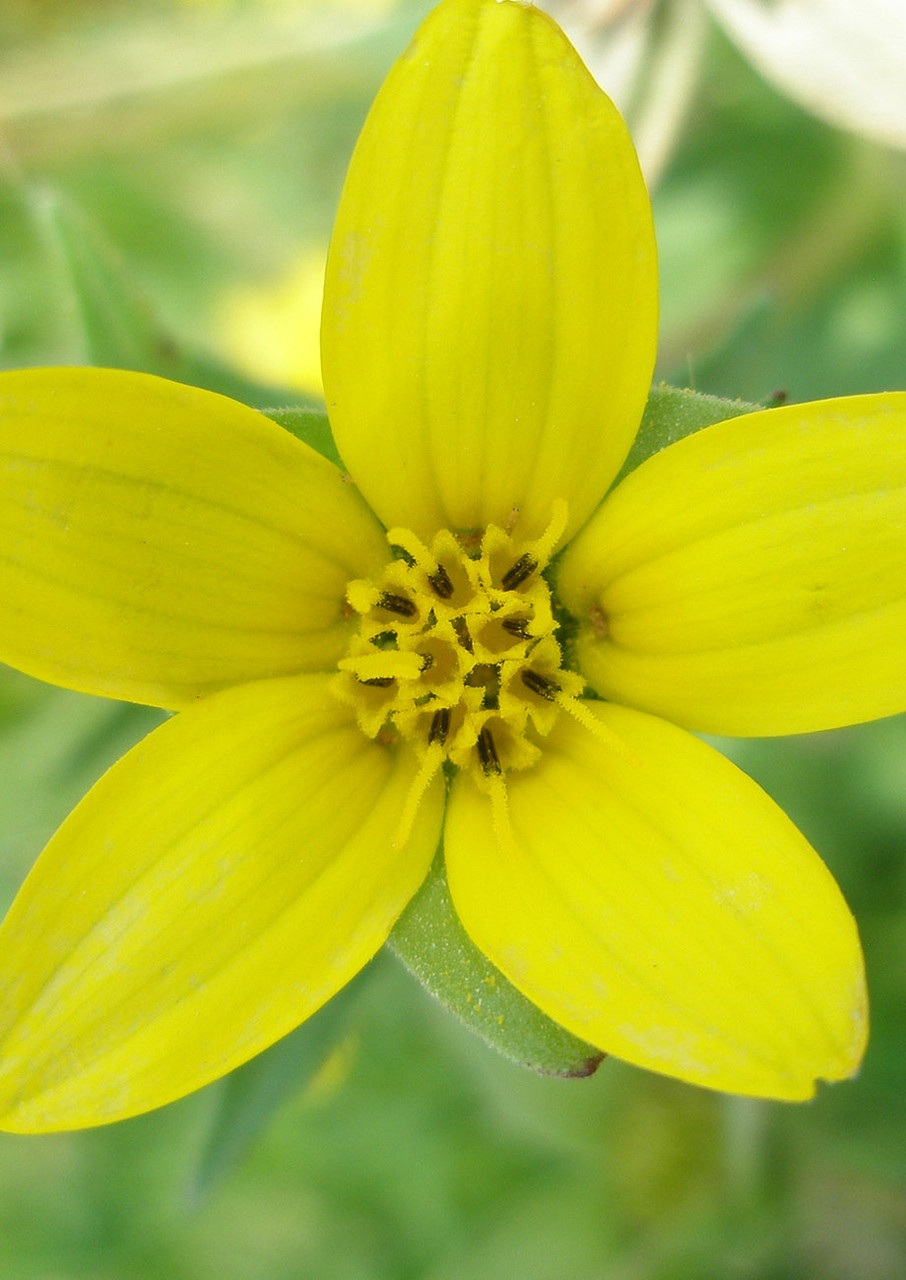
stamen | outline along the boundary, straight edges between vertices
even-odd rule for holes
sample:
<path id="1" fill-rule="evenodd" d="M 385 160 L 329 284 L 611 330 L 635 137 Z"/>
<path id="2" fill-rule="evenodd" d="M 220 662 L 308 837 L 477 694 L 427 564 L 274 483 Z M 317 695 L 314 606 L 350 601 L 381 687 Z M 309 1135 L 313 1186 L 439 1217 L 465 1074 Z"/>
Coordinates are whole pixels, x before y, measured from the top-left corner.
<path id="1" fill-rule="evenodd" d="M 501 580 L 501 586 L 506 590 L 513 590 L 528 579 L 538 567 L 538 561 L 526 552 L 515 563 L 503 576 Z"/>
<path id="2" fill-rule="evenodd" d="M 487 778 L 485 785 L 490 796 L 492 808 L 492 823 L 494 832 L 500 851 L 511 858 L 517 855 L 517 849 L 513 833 L 509 810 L 508 796 L 505 778 L 501 775 L 494 775 Z"/>
<path id="3" fill-rule="evenodd" d="M 433 742 L 428 747 L 405 801 L 397 830 L 392 843 L 392 848 L 400 848 L 405 845 L 411 835 L 418 807 L 427 789 L 439 770 L 443 760 L 443 746 L 438 742 Z"/>
<path id="4" fill-rule="evenodd" d="M 425 574 L 430 584 L 438 596 L 443 599 L 450 599 L 454 592 L 454 586 L 447 571 L 424 544 L 412 531 L 401 528 L 393 528 L 387 534 L 390 544 L 401 548 L 404 552 Z"/>
<path id="5" fill-rule="evenodd" d="M 607 727 L 595 716 L 581 700 L 559 693 L 554 699 L 559 707 L 571 715 L 574 719 L 628 763 L 637 767 L 642 764 L 642 758 L 621 737 Z"/>
<path id="6" fill-rule="evenodd" d="M 418 679 L 422 671 L 421 655 L 395 650 L 368 650 L 340 660 L 338 666 L 341 671 L 351 671 L 360 683 L 386 687 L 393 679 L 413 680 Z"/>
<path id="7" fill-rule="evenodd" d="M 394 593 L 384 592 L 378 600 L 378 605 L 390 612 L 406 617 L 413 617 L 417 612 L 417 608 L 414 602 L 407 598 Z"/>
<path id="8" fill-rule="evenodd" d="M 550 559 L 556 545 L 562 536 L 568 520 L 568 507 L 565 501 L 557 498 L 553 504 L 551 521 L 543 534 L 532 546 L 533 554 L 545 565 Z"/>
<path id="9" fill-rule="evenodd" d="M 477 748 L 483 771 L 486 776 L 501 774 L 501 767 L 493 737 L 486 725 L 478 734 Z"/>
<path id="10" fill-rule="evenodd" d="M 563 668 L 549 588 L 541 574 L 563 534 L 567 517 L 566 504 L 555 502 L 547 529 L 537 539 L 513 539 L 517 512 L 505 528 L 494 525 L 464 535 L 441 529 L 427 546 L 411 529 L 391 529 L 387 535 L 395 555 L 374 581 L 356 580 L 347 585 L 347 604 L 362 617 L 347 654 L 338 661 L 337 696 L 355 708 L 357 722 L 366 736 L 380 740 L 412 739 L 417 754 L 395 837 L 397 845 L 410 839 L 420 801 L 445 761 L 468 773 L 492 802 L 494 831 L 500 848 L 515 848 L 510 824 L 507 774 L 532 768 L 542 752 L 540 741 L 550 733 L 562 708 L 623 754 L 627 748 L 577 702 L 584 685 L 580 676 Z"/>
<path id="11" fill-rule="evenodd" d="M 434 713 L 429 732 L 429 745 L 436 743 L 443 747 L 449 732 L 450 722 L 450 709 L 445 707 L 440 709 Z"/>
<path id="12" fill-rule="evenodd" d="M 554 702 L 558 701 L 556 696 L 560 691 L 560 686 L 553 681 L 530 669 L 523 669 L 520 674 L 522 681 L 530 690 L 548 701 Z"/>

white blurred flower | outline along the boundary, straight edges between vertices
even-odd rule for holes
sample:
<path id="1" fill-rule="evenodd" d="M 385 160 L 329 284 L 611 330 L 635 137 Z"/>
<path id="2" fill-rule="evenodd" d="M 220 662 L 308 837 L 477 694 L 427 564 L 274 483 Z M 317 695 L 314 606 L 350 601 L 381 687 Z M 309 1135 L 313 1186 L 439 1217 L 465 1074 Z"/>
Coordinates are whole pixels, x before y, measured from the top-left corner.
<path id="1" fill-rule="evenodd" d="M 767 80 L 797 103 L 832 124 L 898 148 L 906 148 L 906 0 L 541 0 L 567 31 L 599 83 L 617 103 L 630 125 L 649 184 L 656 180 L 670 154 L 695 87 L 709 13 Z"/>
<path id="2" fill-rule="evenodd" d="M 902 0 L 706 0 L 711 12 L 763 76 L 788 96 L 827 121 L 895 147 L 906 148 L 906 2 Z"/>

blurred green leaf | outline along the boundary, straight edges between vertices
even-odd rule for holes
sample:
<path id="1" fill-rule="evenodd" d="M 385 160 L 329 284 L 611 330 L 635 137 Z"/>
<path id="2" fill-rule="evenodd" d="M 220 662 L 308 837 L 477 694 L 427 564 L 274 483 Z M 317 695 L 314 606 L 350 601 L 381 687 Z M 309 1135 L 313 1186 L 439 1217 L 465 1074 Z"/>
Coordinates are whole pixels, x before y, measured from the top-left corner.
<path id="1" fill-rule="evenodd" d="M 31 194 L 32 205 L 49 244 L 57 257 L 75 314 L 83 363 L 142 371 L 225 394 L 255 407 L 295 398 L 287 389 L 264 386 L 240 375 L 210 355 L 179 340 L 161 322 L 152 303 L 131 278 L 126 264 L 84 212 L 71 199 L 47 188 Z"/>
<path id="2" fill-rule="evenodd" d="M 439 854 L 425 882 L 393 930 L 389 942 L 390 947 L 433 996 L 471 1030 L 508 1059 L 547 1076 L 584 1077 L 595 1072 L 604 1055 L 550 1020 L 512 985 L 472 943 L 459 920 L 448 891 L 443 862 Z"/>
<path id="3" fill-rule="evenodd" d="M 0 707 L 7 707 L 11 715 L 3 720 L 0 751 L 0 906 L 10 900 L 25 871 L 57 826 L 103 772 L 128 749 L 166 717 L 158 710 L 49 687 L 0 667 Z"/>
<path id="4" fill-rule="evenodd" d="M 368 988 L 371 969 L 366 968 L 333 998 L 297 1029 L 233 1072 L 218 1084 L 219 1100 L 192 1182 L 192 1194 L 203 1195 L 209 1192 L 236 1167 L 265 1129 L 280 1106 L 310 1083 L 331 1052 L 349 1032 L 363 992 Z"/>

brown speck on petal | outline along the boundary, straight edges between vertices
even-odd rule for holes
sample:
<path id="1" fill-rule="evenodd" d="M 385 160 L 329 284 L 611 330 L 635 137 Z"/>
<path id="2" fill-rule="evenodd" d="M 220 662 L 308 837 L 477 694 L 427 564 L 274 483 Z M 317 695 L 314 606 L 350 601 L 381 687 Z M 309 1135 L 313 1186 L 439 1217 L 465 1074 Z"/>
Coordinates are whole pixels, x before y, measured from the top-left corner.
<path id="1" fill-rule="evenodd" d="M 609 634 L 608 620 L 603 610 L 599 604 L 595 603 L 589 611 L 589 617 L 594 631 L 599 637 L 604 638 Z"/>

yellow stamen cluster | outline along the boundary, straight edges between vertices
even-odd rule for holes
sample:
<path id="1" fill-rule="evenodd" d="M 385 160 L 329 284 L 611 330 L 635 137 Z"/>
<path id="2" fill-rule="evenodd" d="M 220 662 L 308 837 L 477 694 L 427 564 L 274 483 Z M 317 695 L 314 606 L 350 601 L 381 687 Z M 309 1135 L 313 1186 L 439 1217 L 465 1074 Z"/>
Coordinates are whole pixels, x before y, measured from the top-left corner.
<path id="1" fill-rule="evenodd" d="M 390 561 L 378 579 L 351 581 L 346 598 L 361 620 L 335 683 L 336 694 L 355 709 L 357 721 L 367 736 L 392 741 L 401 736 L 413 744 L 423 761 L 412 809 L 444 760 L 469 771 L 491 796 L 502 795 L 499 780 L 508 770 L 529 768 L 540 755 L 539 741 L 551 731 L 561 706 L 574 712 L 584 681 L 563 667 L 548 583 L 541 576 L 566 523 L 565 505 L 559 503 L 549 528 L 536 540 L 518 542 L 497 526 L 489 525 L 480 537 L 458 536 L 441 529 L 428 547 L 408 529 L 391 529 L 386 537 L 403 556 Z"/>

